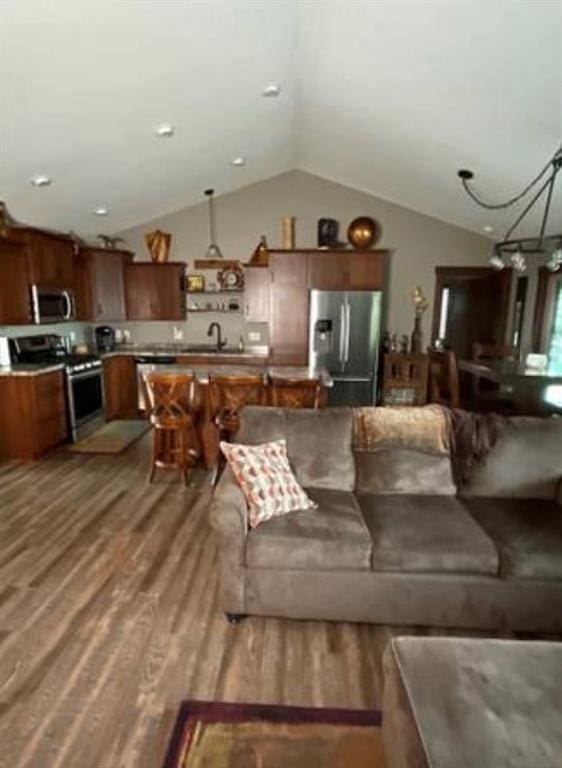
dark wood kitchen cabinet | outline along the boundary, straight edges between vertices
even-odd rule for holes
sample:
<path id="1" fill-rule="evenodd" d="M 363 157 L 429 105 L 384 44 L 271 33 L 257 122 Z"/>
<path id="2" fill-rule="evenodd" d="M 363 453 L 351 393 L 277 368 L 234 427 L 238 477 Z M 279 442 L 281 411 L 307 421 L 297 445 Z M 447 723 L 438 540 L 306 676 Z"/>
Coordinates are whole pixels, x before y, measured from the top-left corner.
<path id="1" fill-rule="evenodd" d="M 36 459 L 69 438 L 64 375 L 63 370 L 30 376 L 17 376 L 13 375 L 0 377 L 0 458 L 31 460 Z"/>
<path id="2" fill-rule="evenodd" d="M 105 404 L 105 414 L 106 420 L 121 419 L 131 419 L 138 418 L 137 372 L 134 357 L 126 355 L 116 355 L 103 359 L 103 373 Z"/>
<path id="3" fill-rule="evenodd" d="M 304 249 L 300 251 L 270 250 L 269 276 L 270 280 L 269 310 L 270 355 L 271 363 L 281 365 L 303 365 L 308 363 L 308 333 L 309 291 L 314 289 L 342 291 L 351 290 L 383 290 L 386 284 L 388 264 L 388 250 L 357 251 Z"/>
<path id="4" fill-rule="evenodd" d="M 81 248 L 76 261 L 76 297 L 79 320 L 105 323 L 122 321 L 126 320 L 125 287 L 125 266 L 132 260 L 133 254 L 127 251 L 98 248 Z"/>
<path id="5" fill-rule="evenodd" d="M 23 243 L 0 238 L 0 324 L 28 324 L 32 322 L 30 298 L 28 258 L 26 248 Z"/>
<path id="6" fill-rule="evenodd" d="M 270 286 L 270 325 L 269 330 L 270 362 L 275 365 L 306 365 L 308 357 L 308 313 L 307 260 L 302 252 L 270 252 L 269 270 Z"/>
<path id="7" fill-rule="evenodd" d="M 74 285 L 74 270 L 75 244 L 70 238 L 60 234 L 25 228 L 13 228 L 10 236 L 24 243 L 27 249 L 30 283 L 47 287 L 68 288 L 72 289 Z"/>
<path id="8" fill-rule="evenodd" d="M 184 320 L 186 316 L 185 289 L 185 264 L 177 262 L 160 264 L 149 262 L 138 262 L 125 266 L 125 287 L 127 318 L 131 320 L 161 320 L 165 321 Z"/>
<path id="9" fill-rule="evenodd" d="M 327 290 L 378 290 L 383 288 L 386 270 L 386 251 L 315 251 L 307 253 L 308 261 L 308 284 L 310 289 Z"/>
<path id="10" fill-rule="evenodd" d="M 244 295 L 245 317 L 248 322 L 259 323 L 267 323 L 269 320 L 269 272 L 267 268 L 262 266 L 260 267 L 247 266 L 244 275 Z"/>

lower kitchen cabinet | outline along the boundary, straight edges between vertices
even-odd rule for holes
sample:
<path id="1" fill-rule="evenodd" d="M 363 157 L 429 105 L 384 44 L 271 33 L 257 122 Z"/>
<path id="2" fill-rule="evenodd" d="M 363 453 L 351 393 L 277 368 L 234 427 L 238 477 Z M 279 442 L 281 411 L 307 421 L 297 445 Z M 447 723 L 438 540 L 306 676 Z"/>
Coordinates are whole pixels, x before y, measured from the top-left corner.
<path id="1" fill-rule="evenodd" d="M 8 376 L 0 377 L 0 458 L 30 460 L 35 459 L 68 439 L 69 434 L 67 416 L 64 375 L 61 371 L 29 376 Z"/>
<path id="2" fill-rule="evenodd" d="M 138 417 L 137 371 L 134 357 L 126 355 L 116 355 L 103 359 L 103 370 L 106 420 L 121 419 L 133 419 Z"/>

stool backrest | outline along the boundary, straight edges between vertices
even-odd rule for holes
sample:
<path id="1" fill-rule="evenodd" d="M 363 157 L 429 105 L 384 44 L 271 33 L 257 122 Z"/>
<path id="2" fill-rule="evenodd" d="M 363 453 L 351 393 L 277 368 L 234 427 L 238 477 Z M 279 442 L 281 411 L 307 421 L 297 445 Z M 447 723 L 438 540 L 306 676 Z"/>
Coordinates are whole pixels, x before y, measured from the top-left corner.
<path id="1" fill-rule="evenodd" d="M 226 414 L 232 416 L 237 415 L 245 405 L 264 405 L 265 394 L 264 378 L 262 374 L 209 374 L 209 394 L 212 414 L 216 417 Z"/>
<path id="2" fill-rule="evenodd" d="M 196 382 L 194 374 L 172 374 L 151 372 L 144 375 L 144 379 L 148 407 L 151 420 L 155 423 L 160 422 L 176 422 L 180 425 L 191 421 L 196 391 Z"/>
<path id="3" fill-rule="evenodd" d="M 310 408 L 317 409 L 320 405 L 320 399 L 322 392 L 322 386 L 319 379 L 289 379 L 285 378 L 271 377 L 271 405 L 278 407 L 301 408 Z"/>

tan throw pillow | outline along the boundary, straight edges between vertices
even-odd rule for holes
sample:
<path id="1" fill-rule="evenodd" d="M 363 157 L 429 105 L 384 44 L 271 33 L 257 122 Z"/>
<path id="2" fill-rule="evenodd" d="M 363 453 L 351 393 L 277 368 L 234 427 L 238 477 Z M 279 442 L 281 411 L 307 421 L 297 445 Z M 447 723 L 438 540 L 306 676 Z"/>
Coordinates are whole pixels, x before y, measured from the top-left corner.
<path id="1" fill-rule="evenodd" d="M 221 442 L 220 447 L 228 462 L 244 494 L 249 508 L 249 523 L 251 528 L 255 528 L 263 521 L 298 510 L 314 509 L 316 505 L 307 495 L 297 481 L 291 469 L 287 455 L 286 440 L 281 439 L 275 441 L 254 446 Z"/>

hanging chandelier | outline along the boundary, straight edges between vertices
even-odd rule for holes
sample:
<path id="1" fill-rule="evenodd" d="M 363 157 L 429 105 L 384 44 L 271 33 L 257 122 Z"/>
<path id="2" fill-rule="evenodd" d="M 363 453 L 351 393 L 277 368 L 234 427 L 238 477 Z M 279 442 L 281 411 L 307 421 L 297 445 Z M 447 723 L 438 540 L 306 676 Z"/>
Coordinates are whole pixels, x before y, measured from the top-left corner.
<path id="1" fill-rule="evenodd" d="M 546 230 L 556 177 L 562 166 L 562 145 L 538 174 L 521 192 L 505 202 L 492 204 L 484 201 L 472 189 L 470 183 L 474 176 L 472 171 L 465 169 L 458 170 L 458 175 L 466 192 L 479 206 L 488 210 L 497 210 L 509 208 L 533 193 L 530 200 L 509 229 L 501 242 L 496 243 L 489 264 L 496 269 L 500 270 L 511 264 L 519 273 L 526 270 L 526 255 L 543 255 L 546 259 L 546 266 L 554 273 L 562 266 L 562 234 L 546 235 Z M 545 202 L 540 231 L 536 237 L 515 238 L 513 233 L 544 195 Z"/>

